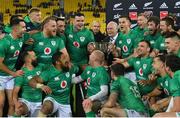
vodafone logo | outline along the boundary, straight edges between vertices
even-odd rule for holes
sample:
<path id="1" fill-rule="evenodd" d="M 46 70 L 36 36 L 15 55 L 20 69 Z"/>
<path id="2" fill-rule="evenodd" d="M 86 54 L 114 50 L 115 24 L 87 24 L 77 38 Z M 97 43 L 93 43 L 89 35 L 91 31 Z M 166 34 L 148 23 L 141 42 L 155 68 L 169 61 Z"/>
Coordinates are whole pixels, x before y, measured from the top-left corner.
<path id="1" fill-rule="evenodd" d="M 88 78 L 87 81 L 87 85 L 90 85 L 90 78 Z"/>
<path id="2" fill-rule="evenodd" d="M 126 52 L 128 51 L 128 48 L 125 44 L 123 47 L 123 51 Z"/>
<path id="3" fill-rule="evenodd" d="M 142 76 L 143 76 L 143 71 L 141 67 L 139 70 L 139 75 Z"/>
<path id="4" fill-rule="evenodd" d="M 73 45 L 78 48 L 80 47 L 80 44 L 76 41 L 72 43 L 74 44 Z"/>
<path id="5" fill-rule="evenodd" d="M 67 84 L 67 82 L 66 81 L 62 81 L 61 84 L 61 88 L 66 88 Z"/>
<path id="6" fill-rule="evenodd" d="M 20 52 L 19 50 L 16 50 L 14 54 L 14 57 L 18 56 Z"/>
<path id="7" fill-rule="evenodd" d="M 51 53 L 51 48 L 47 47 L 44 49 L 44 53 L 47 55 Z"/>

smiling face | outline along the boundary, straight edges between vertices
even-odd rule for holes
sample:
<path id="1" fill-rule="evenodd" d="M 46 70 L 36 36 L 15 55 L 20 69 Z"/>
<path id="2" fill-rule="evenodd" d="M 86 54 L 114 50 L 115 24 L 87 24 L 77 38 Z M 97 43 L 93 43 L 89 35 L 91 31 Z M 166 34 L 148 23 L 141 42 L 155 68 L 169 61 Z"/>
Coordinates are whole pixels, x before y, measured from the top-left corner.
<path id="1" fill-rule="evenodd" d="M 48 36 L 56 36 L 57 26 L 56 21 L 54 20 L 49 20 L 49 22 L 47 22 L 44 26 L 45 29 Z"/>
<path id="2" fill-rule="evenodd" d="M 157 27 L 156 24 L 152 21 L 150 22 L 148 22 L 148 29 L 150 34 L 154 34 L 158 29 L 158 25 Z"/>
<path id="3" fill-rule="evenodd" d="M 152 65 L 155 70 L 155 71 L 157 74 L 161 74 L 159 73 L 160 71 L 160 70 L 164 69 L 164 64 L 160 59 L 159 57 L 155 57 L 153 60 L 153 61 Z"/>
<path id="4" fill-rule="evenodd" d="M 12 29 L 14 29 L 16 33 L 19 38 L 22 38 L 24 33 L 26 32 L 26 24 L 24 22 L 20 22 L 19 25 L 14 26 L 14 28 Z"/>
<path id="5" fill-rule="evenodd" d="M 84 22 L 85 18 L 84 16 L 75 16 L 74 23 L 74 27 L 79 31 L 83 29 L 85 21 Z"/>
<path id="6" fill-rule="evenodd" d="M 57 29 L 58 33 L 63 34 L 64 34 L 65 28 L 65 22 L 61 20 L 58 20 L 57 23 Z"/>
<path id="7" fill-rule="evenodd" d="M 142 57 L 148 54 L 149 54 L 150 50 L 150 48 L 146 42 L 139 42 L 137 50 L 138 50 L 138 53 L 140 57 Z"/>

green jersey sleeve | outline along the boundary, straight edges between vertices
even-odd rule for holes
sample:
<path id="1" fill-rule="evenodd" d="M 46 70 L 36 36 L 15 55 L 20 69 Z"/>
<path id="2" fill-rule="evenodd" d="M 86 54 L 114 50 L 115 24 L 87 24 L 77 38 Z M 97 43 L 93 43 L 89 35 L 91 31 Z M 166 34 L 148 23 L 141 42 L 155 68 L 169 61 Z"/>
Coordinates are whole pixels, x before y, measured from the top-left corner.
<path id="1" fill-rule="evenodd" d="M 49 71 L 47 70 L 48 71 L 44 71 L 40 74 L 40 78 L 45 82 L 48 82 L 49 78 Z"/>
<path id="2" fill-rule="evenodd" d="M 86 67 L 86 68 L 81 75 L 80 75 L 83 80 L 86 80 L 90 75 L 91 70 L 90 72 L 91 68 L 92 67 L 87 66 L 89 67 Z"/>
<path id="3" fill-rule="evenodd" d="M 60 38 L 56 40 L 60 41 L 57 43 L 59 43 L 58 46 L 59 50 L 63 50 L 61 49 L 65 48 L 65 46 L 64 41 Z"/>
<path id="4" fill-rule="evenodd" d="M 17 86 L 21 87 L 23 85 L 23 81 L 24 79 L 21 75 L 20 77 L 16 77 L 15 80 L 15 86 Z"/>
<path id="5" fill-rule="evenodd" d="M 7 43 L 4 41 L 7 39 L 1 39 L 0 42 L 0 57 L 4 58 L 5 57 L 5 53 L 7 49 L 5 48 L 8 47 L 9 47 Z"/>

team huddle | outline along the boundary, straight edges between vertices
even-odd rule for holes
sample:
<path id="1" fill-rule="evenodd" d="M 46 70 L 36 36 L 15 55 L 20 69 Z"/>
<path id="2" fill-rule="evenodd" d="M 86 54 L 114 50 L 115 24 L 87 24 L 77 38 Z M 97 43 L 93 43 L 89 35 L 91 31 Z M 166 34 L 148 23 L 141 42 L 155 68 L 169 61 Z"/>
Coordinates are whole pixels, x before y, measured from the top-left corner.
<path id="1" fill-rule="evenodd" d="M 65 19 L 61 17 L 53 16 L 46 17 L 41 23 L 41 11 L 37 8 L 31 8 L 27 16 L 23 18 L 21 15 L 15 15 L 11 17 L 10 22 L 0 30 L 0 116 L 3 116 L 3 110 L 5 106 L 5 96 L 7 96 L 8 106 L 8 116 L 15 116 L 44 117 L 48 116 L 67 117 L 74 117 L 73 113 L 78 112 L 78 107 L 82 107 L 86 117 L 149 117 L 153 116 L 164 117 L 180 117 L 180 38 L 179 31 L 175 31 L 174 26 L 174 19 L 170 16 L 160 19 L 155 16 L 151 16 L 147 17 L 144 13 L 138 14 L 137 26 L 131 29 L 131 20 L 126 16 L 122 16 L 118 19 L 118 23 L 111 21 L 107 24 L 107 33 L 105 35 L 100 32 L 100 23 L 94 20 L 91 25 L 91 29 L 84 27 L 85 17 L 82 13 L 75 14 L 73 22 L 66 23 Z"/>

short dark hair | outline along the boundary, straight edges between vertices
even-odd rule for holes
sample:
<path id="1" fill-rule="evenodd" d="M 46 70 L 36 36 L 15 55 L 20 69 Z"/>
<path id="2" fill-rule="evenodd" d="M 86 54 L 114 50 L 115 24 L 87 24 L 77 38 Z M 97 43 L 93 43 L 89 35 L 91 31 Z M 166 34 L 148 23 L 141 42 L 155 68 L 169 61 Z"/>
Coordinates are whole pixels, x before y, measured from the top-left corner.
<path id="1" fill-rule="evenodd" d="M 116 75 L 114 76 L 118 76 L 122 75 L 123 76 L 125 72 L 125 67 L 121 64 L 114 64 L 110 66 L 110 70 Z"/>
<path id="2" fill-rule="evenodd" d="M 23 19 L 23 16 L 19 14 L 14 14 L 16 15 L 12 15 L 10 19 L 10 22 L 13 22 L 11 21 L 17 18 L 22 17 Z"/>
<path id="3" fill-rule="evenodd" d="M 169 17 L 166 17 L 164 18 L 160 21 L 165 21 L 167 26 L 170 26 L 171 25 L 174 30 L 174 20 L 173 19 Z"/>
<path id="4" fill-rule="evenodd" d="M 154 58 L 159 58 L 161 62 L 162 61 L 164 63 L 165 63 L 166 57 L 166 55 L 162 55 L 164 54 L 160 55 L 159 55 Z"/>
<path id="5" fill-rule="evenodd" d="M 171 32 L 167 33 L 167 34 L 165 38 L 178 38 L 176 39 L 180 40 L 180 35 L 176 32 Z"/>
<path id="6" fill-rule="evenodd" d="M 150 52 L 152 52 L 153 48 L 151 47 L 151 43 L 147 40 L 144 39 L 142 40 L 138 43 L 143 42 L 145 42 L 148 46 L 150 48 Z"/>
<path id="7" fill-rule="evenodd" d="M 10 22 L 10 26 L 12 27 L 13 26 L 19 25 L 20 22 L 24 22 L 24 20 L 23 19 L 15 18 Z"/>
<path id="8" fill-rule="evenodd" d="M 154 22 L 156 26 L 160 24 L 160 20 L 159 17 L 155 16 L 151 16 L 148 20 L 148 22 Z"/>
<path id="9" fill-rule="evenodd" d="M 129 16 L 123 15 L 118 18 L 121 19 L 119 18 L 124 18 L 127 19 L 131 24 L 131 20 Z"/>
<path id="10" fill-rule="evenodd" d="M 34 50 L 29 49 L 25 49 L 27 50 L 23 50 L 22 53 L 21 51 L 16 62 L 15 68 L 17 69 L 15 70 L 20 70 L 24 64 L 25 62 L 25 57 L 26 59 L 27 55 L 30 55 L 27 53 Z"/>
<path id="11" fill-rule="evenodd" d="M 166 66 L 170 68 L 172 72 L 174 72 L 178 70 L 180 70 L 180 58 L 178 56 L 174 55 L 167 55 L 166 57 L 166 61 L 165 62 Z"/>
<path id="12" fill-rule="evenodd" d="M 85 16 L 83 13 L 78 12 L 75 14 L 75 18 L 77 15 L 78 17 Z"/>
<path id="13" fill-rule="evenodd" d="M 59 51 L 58 51 L 54 53 L 52 57 L 52 63 L 55 67 L 56 64 L 56 62 L 60 57 L 61 59 L 61 57 L 63 53 Z"/>

